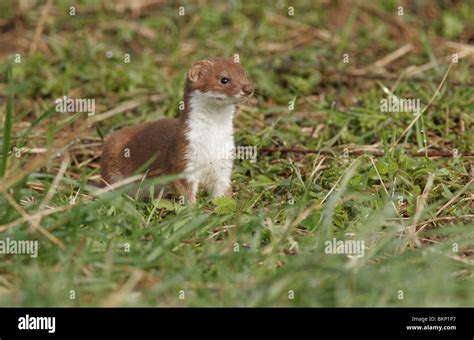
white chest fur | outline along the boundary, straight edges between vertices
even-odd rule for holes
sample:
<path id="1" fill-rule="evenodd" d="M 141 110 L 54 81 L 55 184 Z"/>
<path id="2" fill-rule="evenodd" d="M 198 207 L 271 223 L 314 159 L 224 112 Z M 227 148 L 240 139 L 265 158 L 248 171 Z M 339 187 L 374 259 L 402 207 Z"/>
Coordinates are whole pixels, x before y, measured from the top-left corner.
<path id="1" fill-rule="evenodd" d="M 188 130 L 187 137 L 188 141 L 187 164 L 185 171 L 186 179 L 191 183 L 194 195 L 201 184 L 215 197 L 224 195 L 230 186 L 233 161 L 232 154 L 234 147 L 232 118 L 235 111 L 235 105 L 217 105 L 208 101 L 204 95 L 197 93 L 191 95 L 190 102 L 190 110 L 187 123 Z"/>

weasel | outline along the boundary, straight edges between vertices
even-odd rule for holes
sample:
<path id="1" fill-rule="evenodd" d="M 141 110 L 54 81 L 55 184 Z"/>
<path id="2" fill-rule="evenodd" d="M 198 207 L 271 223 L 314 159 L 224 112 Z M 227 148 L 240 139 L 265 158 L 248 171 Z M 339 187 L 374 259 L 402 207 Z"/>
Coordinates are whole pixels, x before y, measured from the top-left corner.
<path id="1" fill-rule="evenodd" d="M 104 144 L 101 160 L 101 168 L 102 178 L 111 185 L 135 174 L 142 167 L 148 177 L 173 174 L 183 174 L 183 178 L 176 181 L 171 185 L 176 193 L 183 194 L 190 204 L 194 207 L 198 190 L 202 185 L 213 197 L 232 195 L 231 182 L 231 173 L 233 165 L 234 140 L 233 135 L 233 118 L 237 104 L 253 96 L 253 86 L 242 65 L 232 59 L 220 58 L 196 61 L 187 73 L 184 91 L 184 108 L 178 118 L 165 118 L 121 129 L 110 136 Z"/>

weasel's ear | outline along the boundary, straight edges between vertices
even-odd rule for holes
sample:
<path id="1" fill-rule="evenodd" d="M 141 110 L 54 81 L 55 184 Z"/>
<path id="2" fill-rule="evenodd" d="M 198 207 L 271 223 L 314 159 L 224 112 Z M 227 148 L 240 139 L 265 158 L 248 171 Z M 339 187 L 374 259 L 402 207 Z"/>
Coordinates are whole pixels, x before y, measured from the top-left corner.
<path id="1" fill-rule="evenodd" d="M 205 73 L 212 67 L 212 62 L 208 60 L 199 60 L 194 63 L 188 73 L 188 78 L 193 82 L 194 82 L 202 78 Z"/>

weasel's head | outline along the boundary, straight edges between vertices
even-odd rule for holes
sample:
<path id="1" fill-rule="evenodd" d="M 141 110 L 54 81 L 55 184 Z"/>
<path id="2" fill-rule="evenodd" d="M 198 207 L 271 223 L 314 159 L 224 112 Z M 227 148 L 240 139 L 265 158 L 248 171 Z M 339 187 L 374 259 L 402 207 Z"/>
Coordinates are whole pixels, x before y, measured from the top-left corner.
<path id="1" fill-rule="evenodd" d="M 218 105 L 225 105 L 234 104 L 244 101 L 252 96 L 254 90 L 251 82 L 244 69 L 240 63 L 236 62 L 232 59 L 220 58 L 215 58 L 206 60 L 200 60 L 194 63 L 188 72 L 187 77 L 186 90 L 191 94 L 196 93 L 204 97 L 211 103 Z"/>

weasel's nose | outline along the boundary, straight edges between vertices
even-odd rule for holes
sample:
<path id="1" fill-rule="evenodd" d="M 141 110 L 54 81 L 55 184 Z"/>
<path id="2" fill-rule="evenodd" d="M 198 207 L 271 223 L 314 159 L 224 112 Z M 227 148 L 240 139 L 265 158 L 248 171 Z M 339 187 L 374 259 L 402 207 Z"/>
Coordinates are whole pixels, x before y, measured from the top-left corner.
<path id="1" fill-rule="evenodd" d="M 242 91 L 246 96 L 247 94 L 247 96 L 252 94 L 253 92 L 253 88 L 251 84 L 246 84 L 242 87 Z"/>

